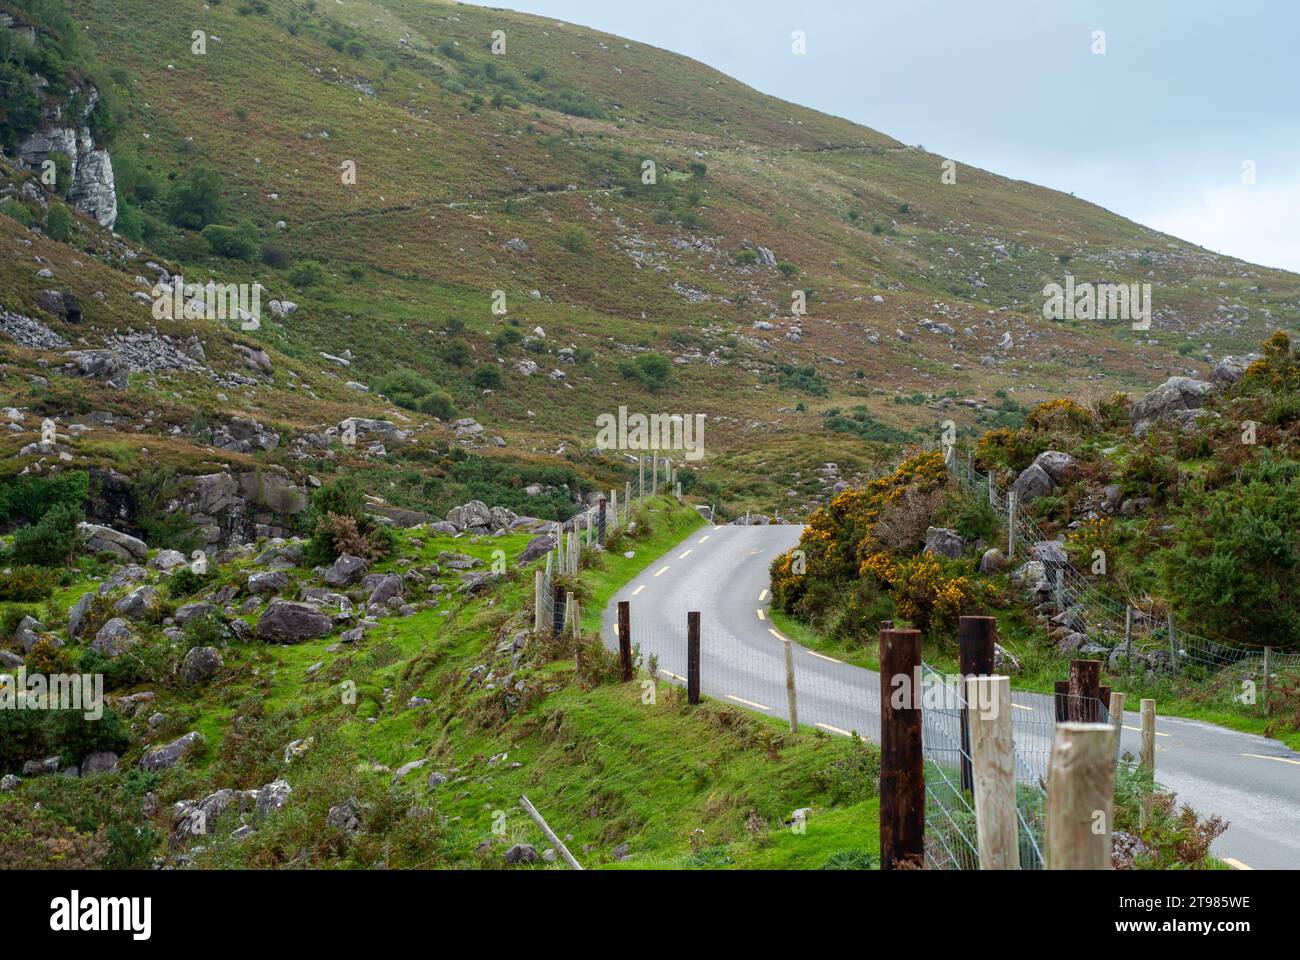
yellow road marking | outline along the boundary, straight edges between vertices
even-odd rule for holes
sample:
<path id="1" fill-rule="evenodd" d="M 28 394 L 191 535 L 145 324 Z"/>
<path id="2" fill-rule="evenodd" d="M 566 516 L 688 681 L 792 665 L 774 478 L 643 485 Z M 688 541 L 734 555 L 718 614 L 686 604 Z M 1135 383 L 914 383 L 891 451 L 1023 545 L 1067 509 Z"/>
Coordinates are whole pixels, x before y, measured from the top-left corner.
<path id="1" fill-rule="evenodd" d="M 672 672 L 662 668 L 659 668 L 659 673 L 668 676 L 680 682 L 686 682 L 684 678 Z"/>
<path id="2" fill-rule="evenodd" d="M 657 577 L 668 571 L 669 567 L 670 566 L 666 565 L 655 572 L 654 577 Z"/>
<path id="3" fill-rule="evenodd" d="M 677 559 L 682 560 L 684 559 L 693 552 L 693 549 L 688 549 L 680 555 Z"/>
<path id="4" fill-rule="evenodd" d="M 763 611 L 761 608 L 756 610 L 757 616 L 760 621 L 765 620 L 765 616 Z"/>
<path id="5" fill-rule="evenodd" d="M 805 650 L 805 652 L 812 656 L 834 663 L 841 663 L 842 661 L 836 659 L 816 652 L 811 650 Z"/>
<path id="6" fill-rule="evenodd" d="M 728 698 L 751 707 L 766 711 L 770 711 L 770 708 L 764 705 L 729 694 L 725 696 Z"/>
<path id="7" fill-rule="evenodd" d="M 1223 862 L 1238 870 L 1252 870 L 1254 869 L 1241 861 L 1234 858 L 1222 857 Z"/>
<path id="8" fill-rule="evenodd" d="M 1142 732 L 1140 727 L 1135 727 L 1124 725 L 1123 729 L 1133 732 L 1141 733 Z M 1155 731 L 1155 736 L 1170 736 L 1170 734 L 1158 731 Z"/>
<path id="9" fill-rule="evenodd" d="M 1243 756 L 1260 759 L 1271 760 L 1290 764 L 1300 766 L 1300 760 L 1288 758 L 1244 753 Z"/>
<path id="10" fill-rule="evenodd" d="M 646 585 L 642 584 L 633 591 L 632 596 L 634 597 L 644 590 Z"/>
<path id="11" fill-rule="evenodd" d="M 846 736 L 851 736 L 850 732 L 825 723 L 817 722 L 816 726 L 835 733 Z"/>
<path id="12" fill-rule="evenodd" d="M 710 535 L 704 535 L 696 544 L 702 544 L 710 539 Z"/>
<path id="13" fill-rule="evenodd" d="M 758 599 L 760 603 L 765 600 L 768 594 L 767 588 L 764 588 L 760 593 Z"/>
<path id="14" fill-rule="evenodd" d="M 788 642 L 787 639 L 774 629 L 773 628 L 769 628 L 768 632 L 779 640 L 783 642 Z"/>

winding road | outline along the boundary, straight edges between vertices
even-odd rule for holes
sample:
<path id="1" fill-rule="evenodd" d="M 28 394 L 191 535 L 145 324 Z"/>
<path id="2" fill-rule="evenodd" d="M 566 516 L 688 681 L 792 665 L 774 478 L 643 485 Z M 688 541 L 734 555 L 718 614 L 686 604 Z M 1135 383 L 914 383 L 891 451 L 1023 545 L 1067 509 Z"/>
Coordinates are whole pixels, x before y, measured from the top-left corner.
<path id="1" fill-rule="evenodd" d="M 604 613 L 604 635 L 610 646 L 617 646 L 616 603 L 630 600 L 632 640 L 647 661 L 654 655 L 660 674 L 682 683 L 686 672 L 686 613 L 701 611 L 701 688 L 704 695 L 772 716 L 788 717 L 783 638 L 767 618 L 769 561 L 798 542 L 801 526 L 725 526 L 701 528 L 657 561 L 615 595 Z M 1276 741 L 1192 720 L 1160 716 L 1157 721 L 1156 778 L 1203 816 L 1218 815 L 1231 825 L 1212 848 L 1217 855 L 1240 869 L 1300 869 L 1300 755 Z M 844 736 L 855 730 L 868 739 L 879 740 L 879 674 L 796 645 L 794 655 L 799 723 Z M 1018 691 L 1013 694 L 1016 747 L 1027 769 L 1044 770 L 1055 715 L 1051 696 Z M 1139 752 L 1139 715 L 1126 711 L 1120 749 L 1135 755 Z M 955 734 L 955 730 L 927 726 L 927 743 Z"/>

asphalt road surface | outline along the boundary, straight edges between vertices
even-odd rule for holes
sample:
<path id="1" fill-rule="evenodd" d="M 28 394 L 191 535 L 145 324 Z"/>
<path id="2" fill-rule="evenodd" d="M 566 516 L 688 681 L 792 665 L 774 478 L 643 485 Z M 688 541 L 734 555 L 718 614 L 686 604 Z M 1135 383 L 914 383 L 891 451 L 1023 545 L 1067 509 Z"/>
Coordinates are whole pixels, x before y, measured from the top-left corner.
<path id="1" fill-rule="evenodd" d="M 685 682 L 687 611 L 701 612 L 701 688 L 704 695 L 773 716 L 788 718 L 784 639 L 767 619 L 769 561 L 798 542 L 800 526 L 705 527 L 690 536 L 617 593 L 604 614 L 604 636 L 615 647 L 617 601 L 630 600 L 633 639 L 646 662 L 654 655 L 661 674 Z M 1156 778 L 1204 817 L 1216 814 L 1231 824 L 1214 845 L 1215 854 L 1244 869 L 1300 869 L 1300 755 L 1276 741 L 1191 720 L 1157 716 Z M 854 731 L 870 740 L 879 740 L 879 674 L 797 646 L 793 649 L 799 722 L 841 735 Z M 1055 715 L 1051 696 L 1015 691 L 1014 735 L 1024 770 L 1044 770 Z M 927 745 L 957 736 L 955 726 L 939 710 L 927 719 Z M 1139 752 L 1139 714 L 1126 711 L 1120 749 L 1135 755 Z"/>

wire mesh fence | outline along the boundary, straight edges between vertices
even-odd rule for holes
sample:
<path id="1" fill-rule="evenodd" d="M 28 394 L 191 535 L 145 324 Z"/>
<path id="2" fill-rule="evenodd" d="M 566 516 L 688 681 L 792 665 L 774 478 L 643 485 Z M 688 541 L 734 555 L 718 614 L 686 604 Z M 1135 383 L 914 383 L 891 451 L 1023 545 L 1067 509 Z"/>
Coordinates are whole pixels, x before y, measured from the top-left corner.
<path id="1" fill-rule="evenodd" d="M 1120 602 L 1109 596 L 1071 563 L 1057 541 L 1047 535 L 1015 498 L 1013 491 L 1001 489 L 995 478 L 976 469 L 972 456 L 960 457 L 953 447 L 946 447 L 946 460 L 961 488 L 972 497 L 986 500 L 1009 526 L 1008 546 L 1043 562 L 1051 598 L 1058 610 L 1068 614 L 1070 625 L 1100 647 L 1105 647 L 1108 668 L 1115 672 L 1134 671 L 1179 674 L 1189 670 L 1217 671 L 1228 668 L 1248 679 L 1262 680 L 1265 675 L 1264 650 L 1221 642 L 1201 636 L 1181 625 L 1172 611 L 1158 613 L 1133 602 Z M 1300 652 L 1269 650 L 1268 670 L 1300 675 Z"/>
<path id="2" fill-rule="evenodd" d="M 628 638 L 636 669 L 682 687 L 688 685 L 694 667 L 702 697 L 837 736 L 880 741 L 882 684 L 879 674 L 792 643 L 764 620 L 760 630 L 705 616 L 698 623 L 698 657 L 692 657 L 688 614 L 701 608 L 701 597 L 689 588 L 658 595 L 655 604 L 629 599 Z M 978 869 L 979 861 L 972 777 L 973 761 L 964 732 L 967 709 L 959 677 L 946 676 L 923 662 L 917 682 L 923 704 L 921 722 L 925 780 L 926 864 L 931 869 Z M 1047 774 L 1058 708 L 1072 717 L 1109 722 L 1106 704 L 1096 700 L 1058 705 L 1052 696 L 1021 694 L 1011 709 L 1020 861 L 1022 869 L 1042 869 Z M 599 503 L 554 528 L 555 546 L 539 576 L 538 618 L 562 632 L 563 598 L 557 615 L 556 579 L 577 573 L 583 550 L 610 537 L 634 518 L 643 498 L 654 490 L 653 479 L 647 478 L 607 497 L 602 525 Z M 604 612 L 602 637 L 608 649 L 618 652 L 621 640 L 617 616 L 613 609 Z M 1027 545 L 1047 539 L 1030 517 L 1016 520 L 1017 536 Z M 1059 589 L 1070 598 L 1083 595 L 1077 574 L 1063 568 Z M 1006 495 L 984 478 L 990 503 L 1006 502 Z"/>

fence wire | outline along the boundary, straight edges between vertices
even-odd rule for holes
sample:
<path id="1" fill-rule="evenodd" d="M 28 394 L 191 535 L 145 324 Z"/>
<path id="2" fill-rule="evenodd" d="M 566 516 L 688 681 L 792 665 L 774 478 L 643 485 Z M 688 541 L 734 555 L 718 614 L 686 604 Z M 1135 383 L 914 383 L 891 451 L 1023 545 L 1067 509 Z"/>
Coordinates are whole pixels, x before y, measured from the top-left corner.
<path id="1" fill-rule="evenodd" d="M 949 446 L 946 460 L 960 487 L 974 498 L 986 500 L 1008 525 L 1016 545 L 1044 563 L 1056 609 L 1068 615 L 1070 625 L 1096 645 L 1105 648 L 1108 668 L 1114 672 L 1130 669 L 1176 674 L 1196 665 L 1211 671 L 1229 668 L 1249 679 L 1264 677 L 1264 655 L 1261 650 L 1236 646 L 1200 636 L 1179 623 L 1172 611 L 1161 618 L 1141 609 L 1137 603 L 1120 603 L 1105 594 L 1056 550 L 1055 543 L 1019 504 L 1013 511 L 1011 492 L 1002 490 L 992 475 L 975 469 L 973 456 L 962 458 Z M 1277 672 L 1300 673 L 1300 652 L 1270 651 L 1269 669 Z"/>

